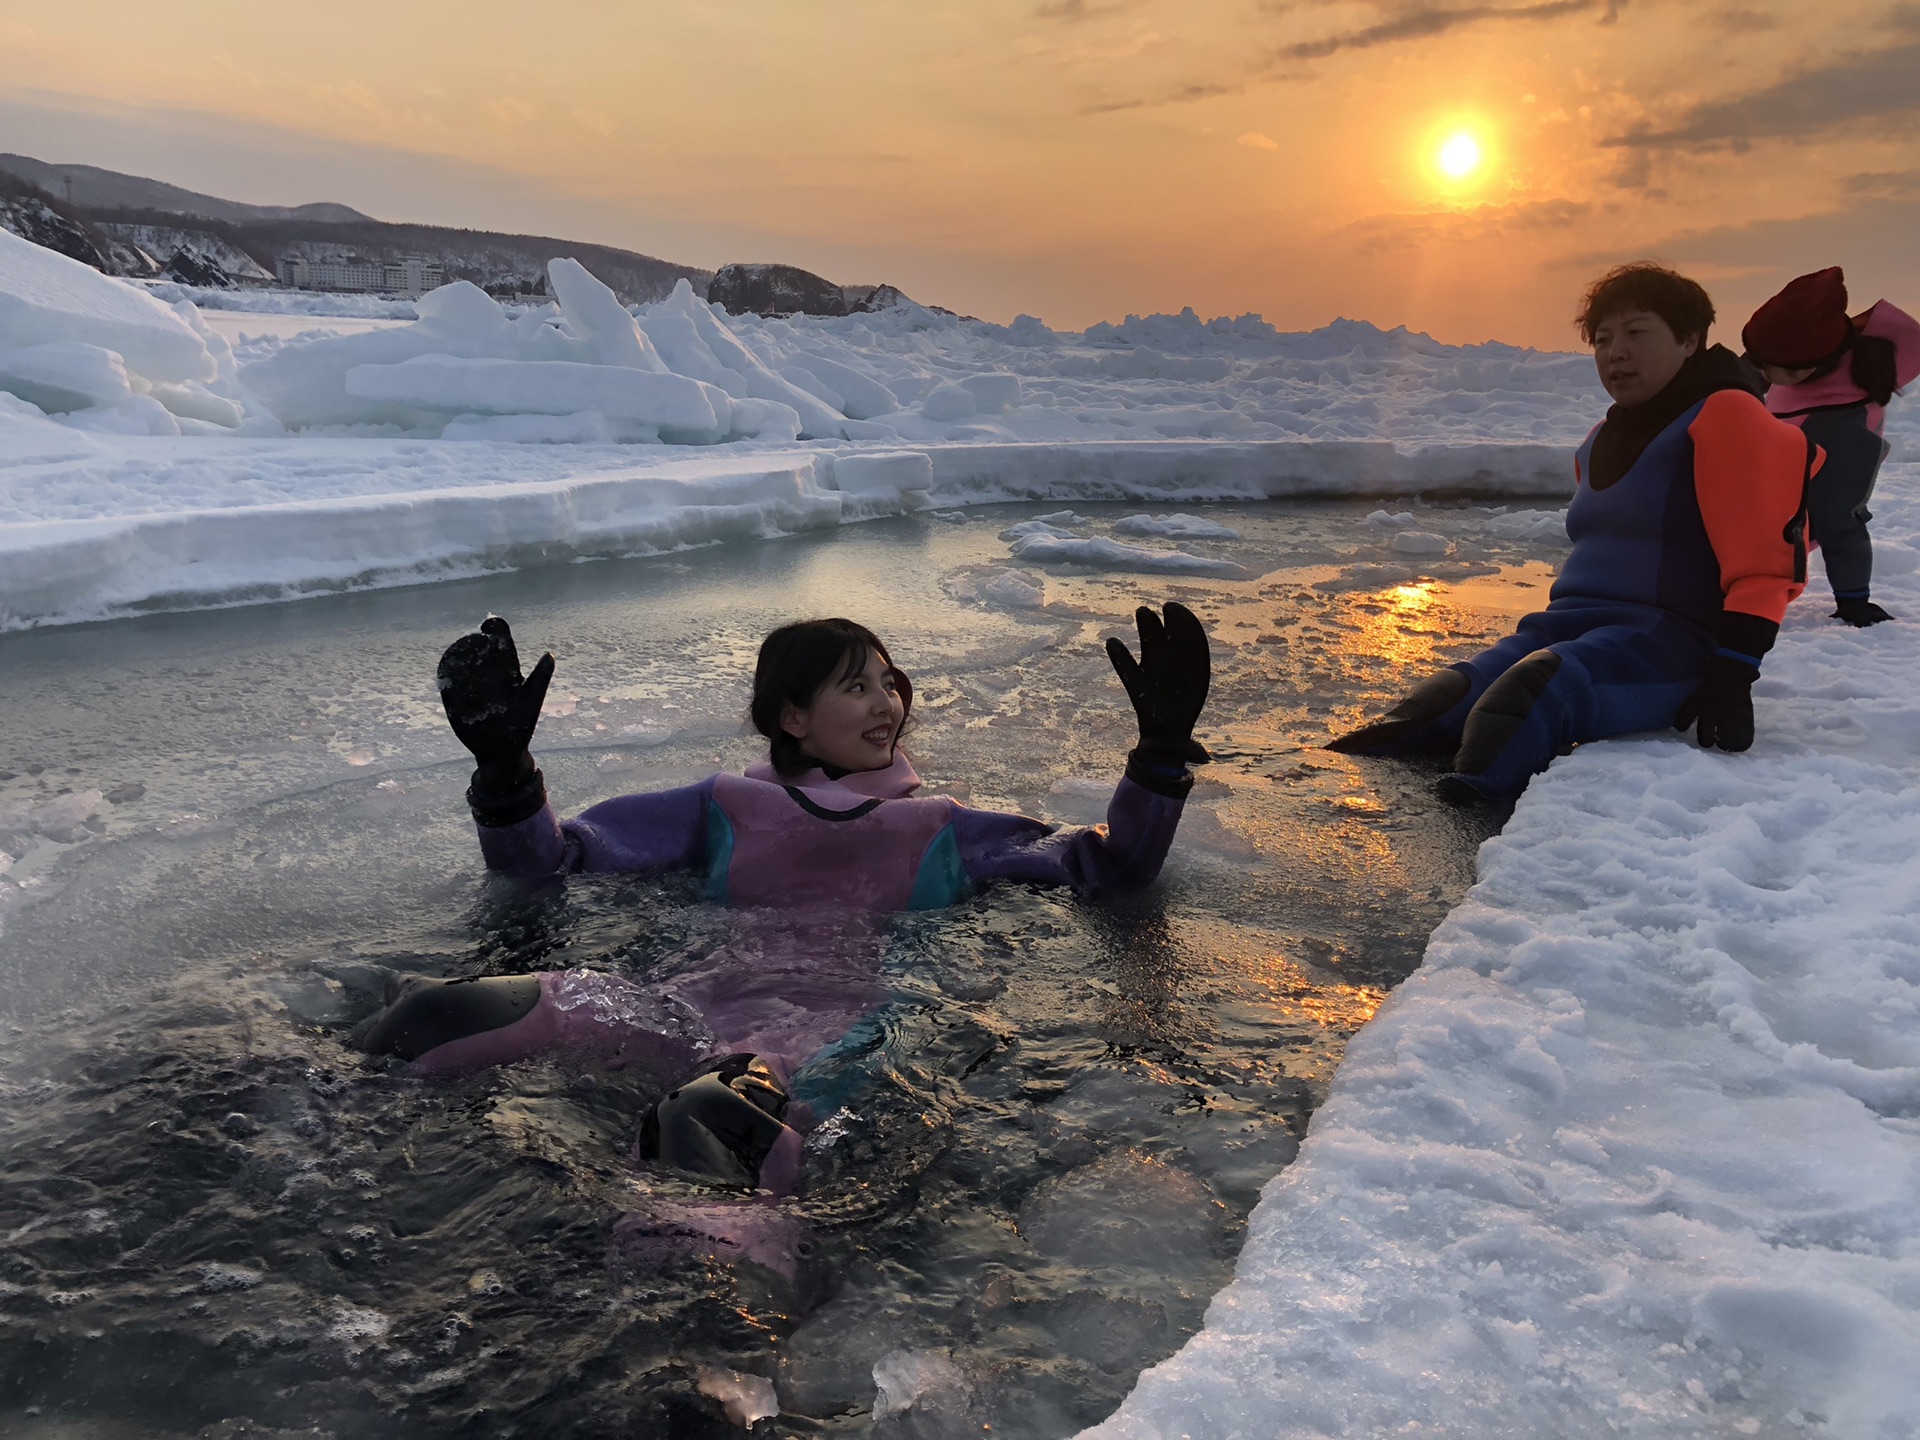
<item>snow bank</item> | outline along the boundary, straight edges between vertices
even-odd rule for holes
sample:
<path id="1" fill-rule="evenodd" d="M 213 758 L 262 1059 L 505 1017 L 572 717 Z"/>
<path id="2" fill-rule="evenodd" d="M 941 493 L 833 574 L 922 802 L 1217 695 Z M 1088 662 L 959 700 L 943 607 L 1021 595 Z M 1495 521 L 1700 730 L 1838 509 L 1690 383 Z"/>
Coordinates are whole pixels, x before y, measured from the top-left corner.
<path id="1" fill-rule="evenodd" d="M 461 446 L 454 456 L 418 476 L 418 487 L 401 493 L 338 486 L 325 498 L 0 525 L 0 631 L 46 622 L 97 619 L 146 610 L 285 599 L 343 587 L 416 583 L 559 559 L 649 553 L 805 531 L 925 508 L 931 475 L 925 456 L 793 454 L 774 457 L 721 454 L 636 467 L 613 466 L 506 484 L 462 484 Z M 493 459 L 524 472 L 526 452 L 502 445 Z"/>
<path id="2" fill-rule="evenodd" d="M 1750 754 L 1726 757 L 1664 735 L 1584 747 L 1532 784 L 1503 833 L 1482 848 L 1479 884 L 1433 936 L 1423 965 L 1354 1040 L 1296 1164 L 1272 1183 L 1255 1213 L 1233 1284 L 1213 1301 L 1203 1333 L 1142 1379 L 1118 1414 L 1086 1434 L 1104 1440 L 1405 1434 L 1601 1436 L 1906 1435 L 1920 1425 L 1920 1023 L 1920 627 L 1908 622 L 1847 631 L 1801 601 L 1757 687 L 1760 739 Z M 1875 587 L 1897 615 L 1920 616 L 1912 543 L 1920 510 L 1907 495 L 1920 466 L 1895 466 L 1875 543 L 1888 563 Z"/>

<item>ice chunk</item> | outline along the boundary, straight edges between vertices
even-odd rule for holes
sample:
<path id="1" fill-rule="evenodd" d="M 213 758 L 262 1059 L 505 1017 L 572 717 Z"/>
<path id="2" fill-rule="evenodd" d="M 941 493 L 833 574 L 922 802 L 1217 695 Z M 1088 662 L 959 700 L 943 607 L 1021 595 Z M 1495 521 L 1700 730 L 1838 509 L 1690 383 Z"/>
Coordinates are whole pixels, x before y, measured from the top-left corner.
<path id="1" fill-rule="evenodd" d="M 927 394 L 920 404 L 925 419 L 943 423 L 965 419 L 977 413 L 978 405 L 973 391 L 963 384 L 951 382 L 939 386 Z"/>
<path id="2" fill-rule="evenodd" d="M 792 407 L 800 417 L 802 438 L 846 438 L 845 418 L 817 397 L 775 374 L 694 294 L 684 277 L 667 299 L 650 308 L 640 319 L 641 329 L 675 372 L 700 378 L 736 397 L 769 400 Z"/>
<path id="3" fill-rule="evenodd" d="M 664 374 L 668 367 L 636 325 L 633 317 L 620 303 L 612 291 L 576 260 L 557 256 L 548 263 L 549 284 L 573 333 L 591 346 L 594 360 L 603 365 L 627 367 Z"/>
<path id="4" fill-rule="evenodd" d="M 1445 555 L 1451 552 L 1452 544 L 1446 537 L 1433 532 L 1408 530 L 1396 534 L 1391 541 L 1391 547 L 1396 553 L 1414 555 Z"/>
<path id="5" fill-rule="evenodd" d="M 887 495 L 930 491 L 934 482 L 933 462 L 929 454 L 917 451 L 876 451 L 835 456 L 832 471 L 836 488 L 848 494 L 880 494 Z"/>
<path id="6" fill-rule="evenodd" d="M 67 341 L 0 349 L 0 388 L 52 414 L 99 406 L 111 406 L 134 394 L 121 355 L 97 345 Z"/>
<path id="7" fill-rule="evenodd" d="M 732 403 L 723 392 L 689 377 L 613 366 L 557 361 L 524 361 L 420 355 L 397 364 L 362 364 L 346 372 L 344 387 L 348 395 L 397 409 L 483 415 L 574 415 L 591 408 L 611 421 L 654 426 L 669 443 L 709 444 L 725 439 L 732 429 Z"/>
<path id="8" fill-rule="evenodd" d="M 501 306 L 476 285 L 466 281 L 457 281 L 430 291 L 417 302 L 417 332 L 488 349 L 501 349 L 512 346 L 515 333 L 513 323 Z"/>
<path id="9" fill-rule="evenodd" d="M 1045 532 L 1028 533 L 1014 540 L 1011 549 L 1014 558 L 1039 563 L 1076 563 L 1109 570 L 1243 577 L 1247 573 L 1243 567 L 1231 561 L 1179 551 L 1132 545 L 1106 537 L 1074 537 Z"/>
<path id="10" fill-rule="evenodd" d="M 1205 1255 L 1224 1225 L 1226 1211 L 1199 1180 L 1170 1164 L 1134 1152 L 1108 1156 L 1042 1185 L 1019 1209 L 1019 1229 L 1034 1248 L 1051 1257 L 1084 1266 L 1134 1266 L 1155 1264 L 1171 1256 Z"/>
<path id="11" fill-rule="evenodd" d="M 1009 407 L 1019 404 L 1024 396 L 1020 376 L 1011 373 L 997 372 L 968 376 L 958 382 L 972 395 L 976 412 L 983 415 L 1001 414 Z"/>
<path id="12" fill-rule="evenodd" d="M 808 370 L 843 396 L 843 411 L 850 418 L 868 420 L 897 411 L 900 407 L 897 398 L 886 385 L 849 365 L 825 356 L 807 354 L 800 361 Z"/>
<path id="13" fill-rule="evenodd" d="M 815 396 L 844 414 L 846 403 L 844 396 L 803 362 L 790 361 L 779 367 L 778 373 L 784 378 Z"/>
<path id="14" fill-rule="evenodd" d="M 152 380 L 208 382 L 216 378 L 216 365 L 204 341 L 165 304 L 130 283 L 108 277 L 88 266 L 0 229 L 0 333 L 13 348 L 67 342 L 96 346 L 120 354 L 128 370 Z"/>
<path id="15" fill-rule="evenodd" d="M 760 1376 L 737 1371 L 724 1367 L 704 1365 L 698 1367 L 696 1385 L 701 1393 L 721 1402 L 729 1421 L 742 1428 L 750 1428 L 760 1420 L 778 1415 L 779 1407 L 772 1381 Z"/>
<path id="16" fill-rule="evenodd" d="M 826 1304 L 808 1316 L 780 1351 L 777 1392 L 786 1411 L 814 1417 L 827 1417 L 872 1404 L 877 1393 L 872 1368 L 884 1357 L 917 1339 L 920 1328 L 912 1316 L 852 1294 Z"/>
<path id="17" fill-rule="evenodd" d="M 1041 607 L 1045 602 L 1045 586 L 1018 572 L 1009 571 L 999 575 L 979 587 L 977 594 L 981 601 L 1011 609 L 1029 609 Z"/>
<path id="18" fill-rule="evenodd" d="M 1365 522 L 1373 527 L 1390 528 L 1413 525 L 1415 518 L 1411 512 L 1390 512 L 1383 509 L 1379 509 L 1369 513 Z"/>
<path id="19" fill-rule="evenodd" d="M 775 443 L 789 443 L 801 438 L 802 425 L 800 417 L 793 407 L 780 402 L 762 399 L 733 397 L 728 400 L 731 412 L 730 430 L 734 435 Z"/>
<path id="20" fill-rule="evenodd" d="M 965 1375 L 949 1356 L 939 1351 L 894 1349 L 873 1365 L 873 1377 L 877 1391 L 872 1414 L 876 1421 L 909 1409 L 963 1411 L 972 1403 L 972 1388 Z"/>
<path id="21" fill-rule="evenodd" d="M 236 428 L 245 419 L 243 407 L 235 401 L 218 394 L 200 382 L 160 382 L 152 385 L 150 395 L 177 418 L 199 421 L 224 428 Z"/>
<path id="22" fill-rule="evenodd" d="M 1240 532 L 1219 522 L 1204 517 L 1182 512 L 1163 516 L 1140 514 L 1125 517 L 1113 524 L 1114 534 L 1153 535 L 1175 538 L 1202 539 L 1239 539 Z"/>

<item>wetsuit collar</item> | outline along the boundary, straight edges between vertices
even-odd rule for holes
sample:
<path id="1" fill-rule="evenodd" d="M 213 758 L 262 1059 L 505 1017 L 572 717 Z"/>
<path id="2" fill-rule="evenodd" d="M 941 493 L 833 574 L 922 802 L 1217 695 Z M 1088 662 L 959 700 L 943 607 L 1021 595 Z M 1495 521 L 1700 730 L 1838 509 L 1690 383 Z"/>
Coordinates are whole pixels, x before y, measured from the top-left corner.
<path id="1" fill-rule="evenodd" d="M 782 776 L 775 771 L 770 761 L 763 760 L 745 771 L 747 778 L 791 786 L 809 791 L 841 789 L 864 798 L 893 799 L 908 796 L 920 787 L 921 781 L 904 751 L 896 747 L 891 765 L 879 770 L 829 773 L 819 767 L 809 769 L 796 776 Z"/>
<path id="2" fill-rule="evenodd" d="M 1764 381 L 1757 371 L 1725 346 L 1715 345 L 1696 352 L 1685 361 L 1680 370 L 1662 391 L 1639 406 L 1612 405 L 1591 446 L 1587 484 L 1595 491 L 1604 490 L 1623 477 L 1653 440 L 1691 407 L 1718 391 L 1738 388 L 1759 397 L 1765 391 Z"/>

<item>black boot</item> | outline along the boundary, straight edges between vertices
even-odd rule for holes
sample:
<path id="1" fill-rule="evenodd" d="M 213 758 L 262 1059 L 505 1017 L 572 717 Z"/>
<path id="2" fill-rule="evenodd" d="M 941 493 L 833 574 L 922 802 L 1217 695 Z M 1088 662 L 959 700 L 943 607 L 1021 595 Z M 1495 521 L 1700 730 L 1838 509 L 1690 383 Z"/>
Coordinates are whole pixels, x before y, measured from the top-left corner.
<path id="1" fill-rule="evenodd" d="M 644 1115 L 636 1148 L 640 1159 L 747 1188 L 759 1186 L 761 1166 L 787 1129 L 784 1122 L 790 1104 L 787 1090 L 775 1072 L 754 1054 L 740 1053 L 710 1063 L 706 1069 L 672 1091 Z"/>
<path id="2" fill-rule="evenodd" d="M 441 980 L 420 976 L 389 979 L 384 1008 L 357 1026 L 349 1041 L 366 1053 L 393 1055 L 410 1062 L 442 1044 L 509 1025 L 531 1012 L 540 999 L 541 987 L 538 975 Z"/>
<path id="3" fill-rule="evenodd" d="M 1329 742 L 1324 748 L 1338 753 L 1365 754 L 1408 738 L 1414 731 L 1438 719 L 1462 700 L 1471 688 L 1468 676 L 1461 671 L 1448 669 L 1429 676 L 1383 717 Z"/>
<path id="4" fill-rule="evenodd" d="M 1894 618 L 1878 604 L 1871 601 L 1865 592 L 1843 596 L 1835 595 L 1837 609 L 1830 616 L 1839 619 L 1851 626 L 1862 628 L 1874 625 Z"/>

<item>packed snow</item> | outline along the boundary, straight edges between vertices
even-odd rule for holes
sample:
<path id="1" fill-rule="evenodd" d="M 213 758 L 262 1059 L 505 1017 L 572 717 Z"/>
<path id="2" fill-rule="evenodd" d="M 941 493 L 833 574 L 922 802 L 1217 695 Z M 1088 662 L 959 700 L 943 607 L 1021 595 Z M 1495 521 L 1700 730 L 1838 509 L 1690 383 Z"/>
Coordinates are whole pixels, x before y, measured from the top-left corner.
<path id="1" fill-rule="evenodd" d="M 1920 507 L 1911 500 L 1919 405 L 1892 408 L 1893 456 L 1876 503 L 1877 594 L 1903 621 L 1856 632 L 1826 621 L 1823 586 L 1794 609 L 1757 690 L 1761 739 L 1746 756 L 1703 753 L 1667 734 L 1595 744 L 1555 762 L 1481 854 L 1480 883 L 1433 937 L 1425 963 L 1354 1041 L 1297 1162 L 1271 1183 L 1205 1331 L 1149 1374 L 1097 1437 L 1524 1435 L 1920 1434 L 1920 839 Z M 1306 335 L 1184 312 L 1060 334 L 1028 316 L 1002 327 L 905 306 L 841 319 L 729 317 L 681 290 L 630 311 L 578 264 L 554 261 L 551 304 L 505 310 L 472 286 L 449 286 L 403 308 L 285 296 L 258 301 L 262 314 L 311 318 L 310 329 L 211 327 L 179 286 L 147 292 L 0 233 L 0 629 L 407 582 L 541 560 L 656 551 L 1009 499 L 1130 500 L 1150 509 L 1105 524 L 1066 510 L 1009 528 L 994 601 L 1017 608 L 1044 603 L 1043 569 L 1080 566 L 1199 576 L 1247 573 L 1207 548 L 1234 535 L 1181 505 L 1299 494 L 1565 496 L 1570 449 L 1605 408 L 1587 359 L 1491 345 L 1458 348 L 1345 320 Z M 935 1409 L 952 1388 L 944 1355 L 899 1349 L 874 1369 L 889 1410 Z M 1369 517 L 1395 554 L 1438 557 L 1451 544 L 1398 505 Z M 92 792 L 19 822 L 56 839 L 90 814 Z M 1536 536 L 1558 516 L 1522 508 L 1487 523 Z M 767 1401 L 728 1373 L 710 1382 L 757 1417 Z M 1026 1220 L 1050 1234 L 1044 1194 Z"/>

